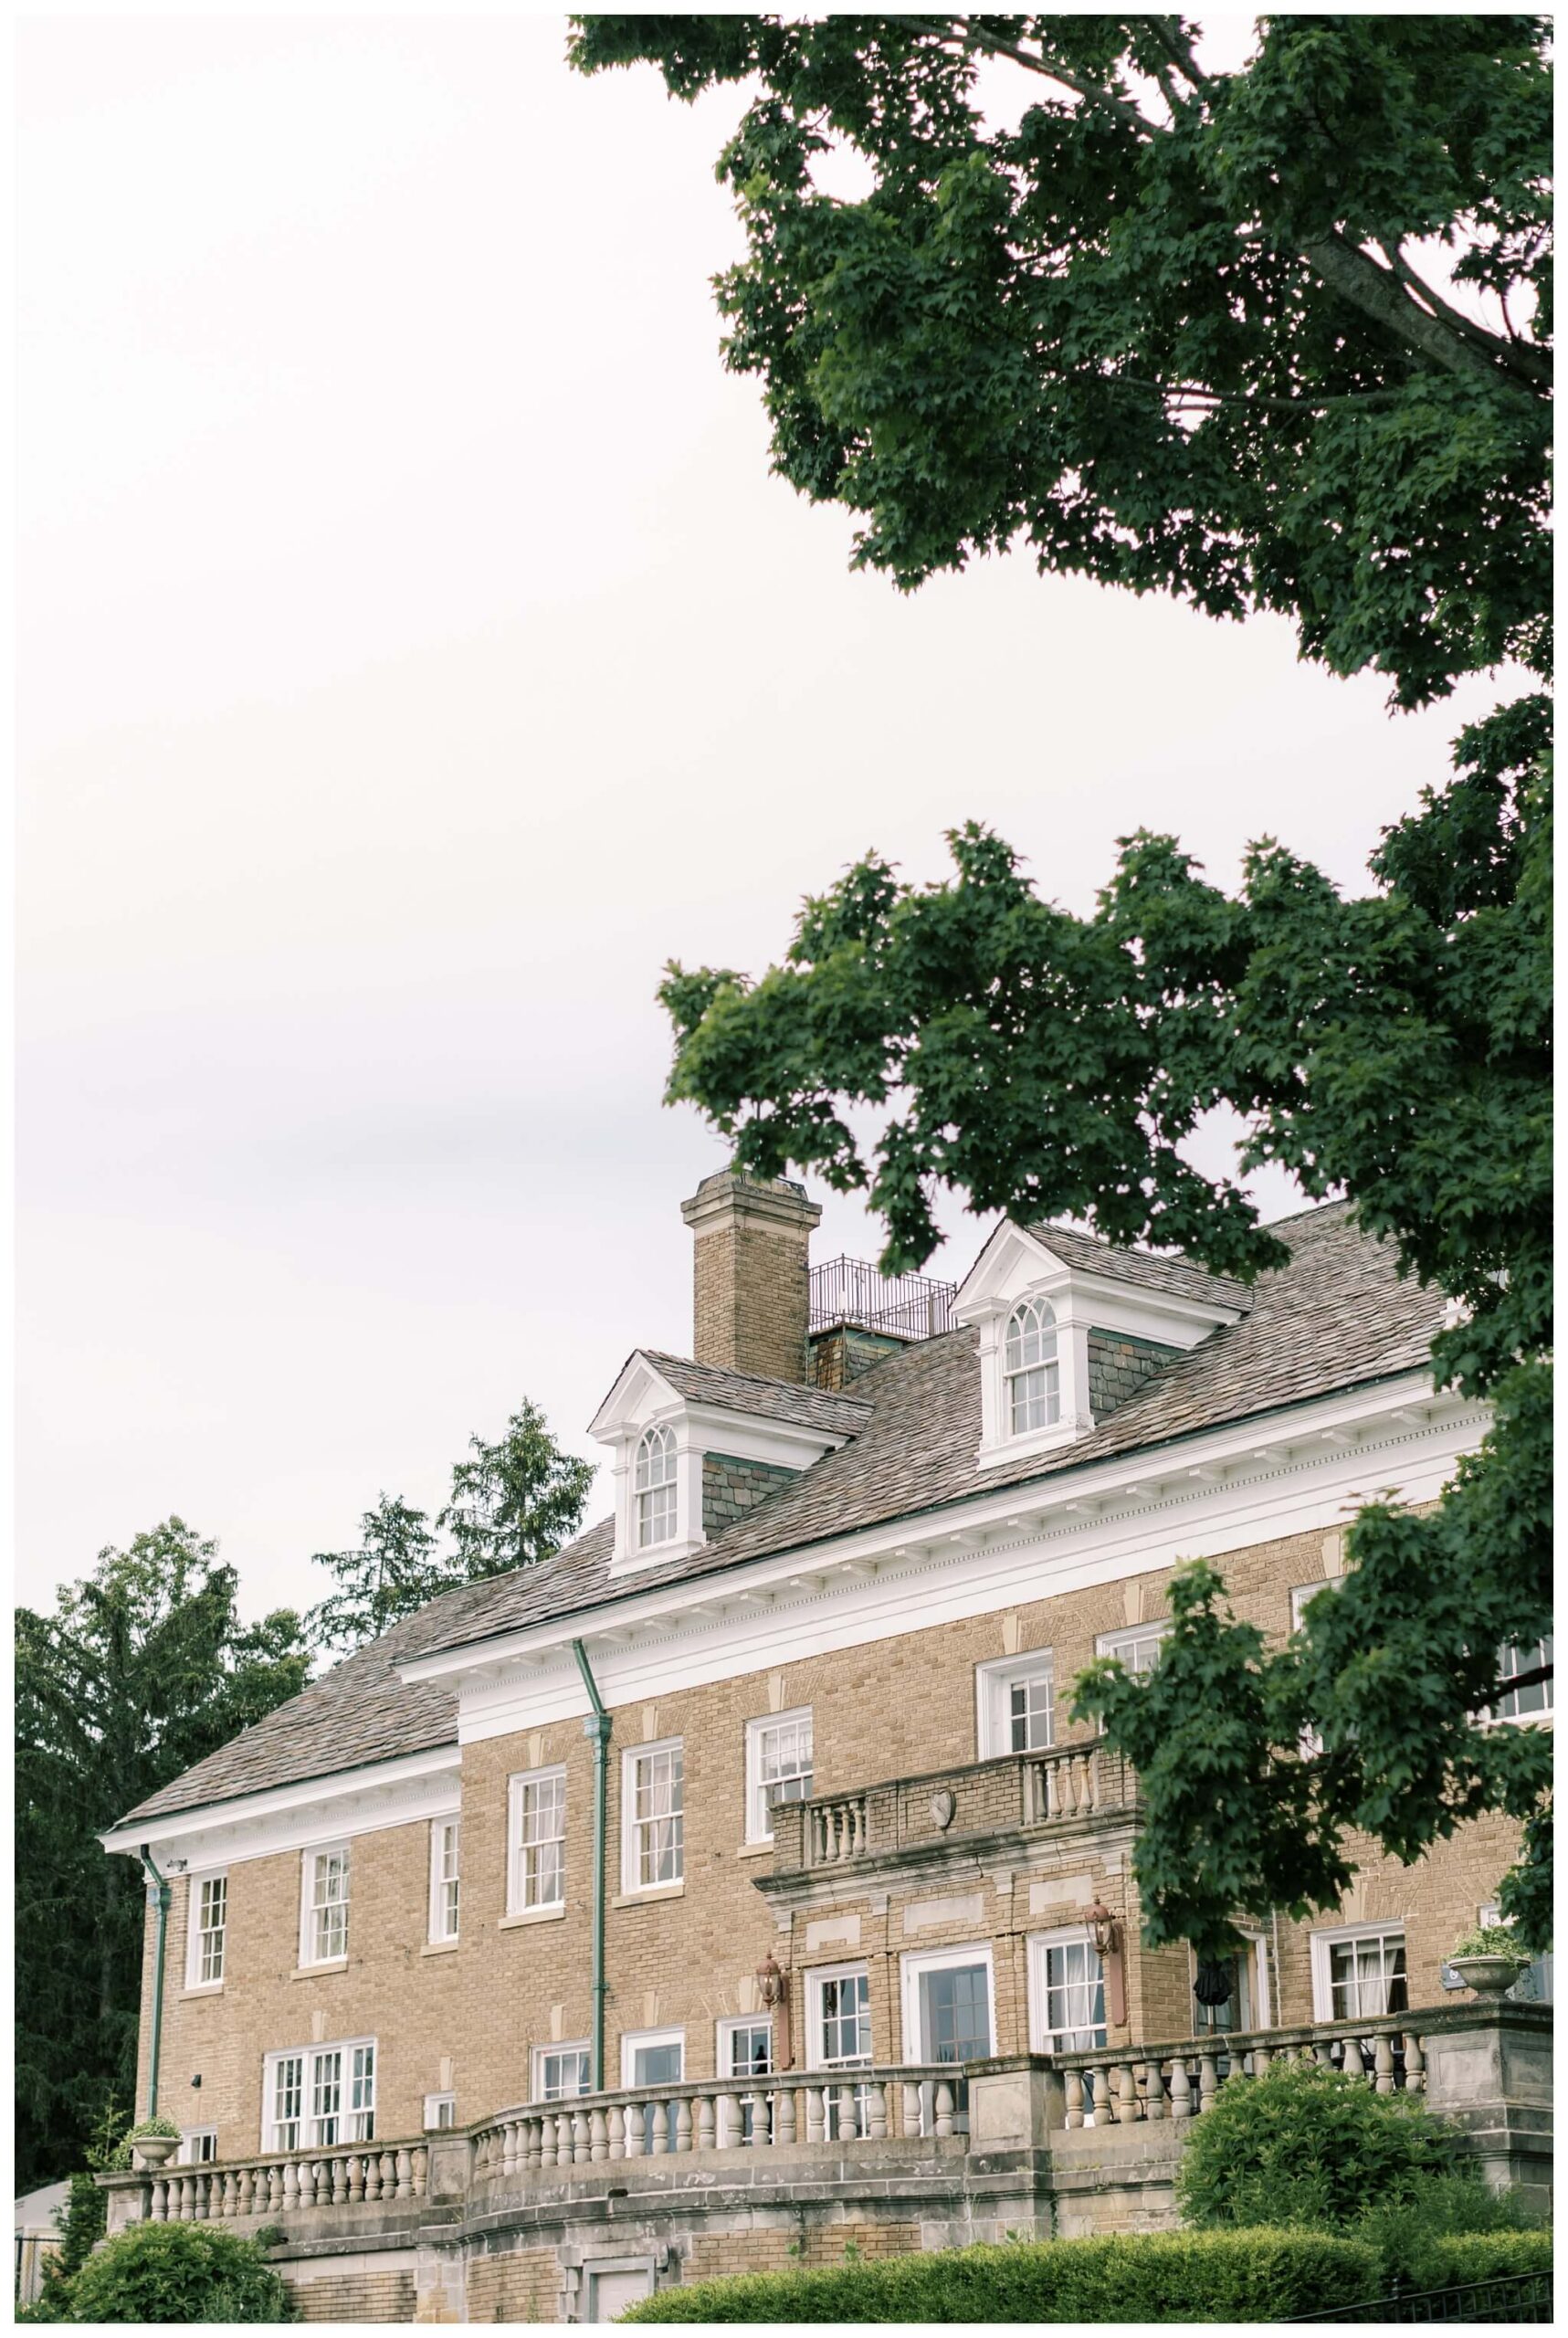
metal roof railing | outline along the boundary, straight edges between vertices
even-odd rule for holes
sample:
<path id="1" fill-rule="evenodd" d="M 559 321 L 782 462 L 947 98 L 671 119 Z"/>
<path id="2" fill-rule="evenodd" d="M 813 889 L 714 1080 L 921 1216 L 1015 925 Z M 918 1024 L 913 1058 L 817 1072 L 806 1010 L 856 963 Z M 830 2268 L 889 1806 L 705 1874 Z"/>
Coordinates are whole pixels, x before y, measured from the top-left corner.
<path id="1" fill-rule="evenodd" d="M 811 1267 L 809 1277 L 809 1329 L 813 1334 L 844 1325 L 908 1340 L 921 1340 L 952 1329 L 957 1284 L 912 1273 L 889 1277 L 866 1261 L 843 1256 Z"/>

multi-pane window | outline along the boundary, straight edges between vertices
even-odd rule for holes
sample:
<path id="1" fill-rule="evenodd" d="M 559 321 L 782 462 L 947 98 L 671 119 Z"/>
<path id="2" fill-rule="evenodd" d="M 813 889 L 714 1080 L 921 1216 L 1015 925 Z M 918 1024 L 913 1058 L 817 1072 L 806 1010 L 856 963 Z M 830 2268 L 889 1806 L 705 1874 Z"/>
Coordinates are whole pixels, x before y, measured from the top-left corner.
<path id="1" fill-rule="evenodd" d="M 183 2131 L 178 2155 L 179 2164 L 189 2165 L 209 2164 L 216 2161 L 216 2128 L 207 2127 Z"/>
<path id="2" fill-rule="evenodd" d="M 674 1538 L 677 1529 L 677 1459 L 675 1436 L 668 1427 L 655 1427 L 645 1432 L 637 1449 L 634 1476 L 637 1548 L 646 1549 Z"/>
<path id="3" fill-rule="evenodd" d="M 623 1770 L 626 1831 L 626 1888 L 634 1891 L 681 1881 L 683 1875 L 683 1753 L 679 1740 L 666 1744 L 642 1748 L 627 1754 Z"/>
<path id="4" fill-rule="evenodd" d="M 1530 1720 L 1553 1712 L 1553 1682 L 1550 1677 L 1519 1689 L 1505 1690 L 1491 1709 L 1492 1717 L 1499 1720 Z M 1511 1643 L 1500 1650 L 1498 1679 L 1501 1684 L 1553 1665 L 1553 1643 L 1552 1635 L 1533 1643 Z"/>
<path id="5" fill-rule="evenodd" d="M 305 1854 L 305 1904 L 300 1962 L 305 1964 L 338 1960 L 347 1955 L 350 1867 L 349 1848 L 346 1845 Z"/>
<path id="6" fill-rule="evenodd" d="M 760 2079 L 773 2070 L 773 2037 L 771 2021 L 764 2019 L 731 2019 L 720 2023 L 718 2067 L 721 2076 L 742 2080 Z M 757 2104 L 749 2094 L 740 2102 L 740 2141 L 748 2144 L 756 2139 Z M 764 2099 L 763 2140 L 772 2140 L 771 2112 Z"/>
<path id="7" fill-rule="evenodd" d="M 977 1748 L 981 1760 L 1048 1748 L 1054 1742 L 1053 1652 L 1047 1648 L 1003 1660 L 992 1660 L 977 1668 Z"/>
<path id="8" fill-rule="evenodd" d="M 1010 1751 L 1020 1752 L 1049 1747 L 1053 1741 L 1054 1712 L 1052 1676 L 1048 1672 L 1029 1674 L 1013 1680 L 1008 1686 L 1008 1721 Z"/>
<path id="9" fill-rule="evenodd" d="M 748 1841 L 765 1842 L 772 1838 L 772 1810 L 777 1804 L 810 1798 L 813 1777 L 813 1717 L 809 1709 L 749 1722 L 747 1732 Z"/>
<path id="10" fill-rule="evenodd" d="M 195 1987 L 214 1986 L 224 1979 L 226 1925 L 227 1878 L 224 1874 L 195 1879 L 191 1888 L 191 1937 L 187 1964 L 187 1985 Z"/>
<path id="11" fill-rule="evenodd" d="M 1332 2020 L 1346 2020 L 1405 2011 L 1408 2008 L 1405 1936 L 1402 1929 L 1371 1930 L 1325 1943 L 1328 2004 L 1323 2017 Z"/>
<path id="12" fill-rule="evenodd" d="M 431 1831 L 431 1865 L 429 1936 L 434 1943 L 458 1938 L 460 1877 L 460 1821 L 456 1818 L 434 1820 Z"/>
<path id="13" fill-rule="evenodd" d="M 1161 1622 L 1131 1627 L 1101 1636 L 1097 1640 L 1097 1655 L 1119 1659 L 1126 1671 L 1134 1676 L 1147 1675 L 1157 1662 L 1162 1645 L 1169 1631 L 1169 1622 Z"/>
<path id="14" fill-rule="evenodd" d="M 266 2110 L 265 2149 L 278 2151 L 327 2147 L 374 2139 L 376 2048 L 372 2039 L 289 2050 L 268 2059 L 262 2094 Z"/>
<path id="15" fill-rule="evenodd" d="M 679 2083 L 684 2075 L 684 2033 L 679 2029 L 623 2035 L 621 2041 L 622 2085 L 633 2088 L 643 2088 Z"/>
<path id="16" fill-rule="evenodd" d="M 564 1896 L 565 1774 L 562 1768 L 514 1776 L 510 1785 L 510 1849 L 508 1893 L 510 1913 L 563 1906 Z"/>
<path id="17" fill-rule="evenodd" d="M 423 2126 L 426 2131 L 444 2131 L 455 2126 L 455 2096 L 450 2091 L 426 2095 L 424 2104 Z"/>
<path id="18" fill-rule="evenodd" d="M 534 2049 L 534 2100 L 551 2102 L 589 2092 L 591 2081 L 591 2054 L 587 2044 L 574 2043 Z"/>
<path id="19" fill-rule="evenodd" d="M 1017 1436 L 1055 1424 L 1060 1415 L 1057 1329 L 1053 1309 L 1043 1300 L 1026 1300 L 1015 1310 L 1007 1323 L 1004 1346 L 1004 1367 L 1006 1389 L 1006 1414 L 1011 1436 Z"/>
<path id="20" fill-rule="evenodd" d="M 1037 1940 L 1034 1944 L 1037 2051 L 1087 2051 L 1107 2044 L 1103 1972 L 1100 1957 L 1087 1934 L 1064 1933 Z"/>
<path id="21" fill-rule="evenodd" d="M 816 2061 L 822 2067 L 840 2067 L 870 2062 L 871 2040 L 868 1978 L 865 1968 L 851 1968 L 814 1976 L 816 2002 Z"/>

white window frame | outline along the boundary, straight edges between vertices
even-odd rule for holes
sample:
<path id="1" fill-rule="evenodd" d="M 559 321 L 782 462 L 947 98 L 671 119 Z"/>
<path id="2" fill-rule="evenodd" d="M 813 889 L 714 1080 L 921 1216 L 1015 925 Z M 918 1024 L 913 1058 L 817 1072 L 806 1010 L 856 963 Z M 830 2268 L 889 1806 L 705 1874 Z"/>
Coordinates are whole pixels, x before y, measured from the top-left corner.
<path id="1" fill-rule="evenodd" d="M 805 1706 L 749 1719 L 745 1725 L 746 1842 L 750 1844 L 772 1843 L 773 1832 L 767 1797 L 767 1785 L 761 1776 L 763 1744 L 770 1732 L 790 1725 L 805 1724 L 814 1739 L 813 1708 Z M 808 1769 L 804 1775 L 811 1781 L 815 1772 Z"/>
<path id="2" fill-rule="evenodd" d="M 684 1744 L 682 1737 L 675 1736 L 623 1749 L 621 1781 L 622 1887 L 625 1897 L 651 1897 L 684 1889 Z M 673 1753 L 681 1757 L 681 1790 L 679 1811 L 669 1815 L 680 1818 L 676 1875 L 655 1881 L 645 1881 L 641 1875 L 641 1835 L 637 1812 L 637 1780 L 638 1764 L 651 1756 Z"/>
<path id="3" fill-rule="evenodd" d="M 1141 1642 L 1151 1639 L 1162 1644 L 1171 1632 L 1171 1619 L 1165 1618 L 1144 1624 L 1122 1627 L 1099 1636 L 1096 1641 L 1096 1654 L 1100 1657 L 1119 1659 L 1126 1665 L 1127 1651 Z M 1134 1678 L 1147 1678 L 1147 1668 L 1140 1669 L 1126 1666 Z"/>
<path id="4" fill-rule="evenodd" d="M 1064 2048 L 1057 2041 L 1072 2033 L 1047 2028 L 1046 2019 L 1047 2006 L 1047 1951 L 1078 1946 L 1087 1947 L 1091 1957 L 1098 1955 L 1088 1926 L 1080 1923 L 1027 1934 L 1026 1943 L 1027 1973 L 1028 2026 L 1032 2052 L 1042 2053 L 1091 2049 Z M 1086 2029 L 1103 2026 L 1109 2038 L 1108 2007 L 1104 2024 L 1085 2023 Z M 1100 1957 L 1100 1983 L 1104 1985 L 1103 1961 Z"/>
<path id="5" fill-rule="evenodd" d="M 459 1938 L 461 1905 L 461 1817 L 454 1815 L 431 1820 L 428 1924 L 428 1940 L 432 1946 L 454 1943 Z M 447 1842 L 449 1835 L 452 1846 L 452 1874 L 447 1874 Z"/>
<path id="6" fill-rule="evenodd" d="M 1397 1935 L 1405 1947 L 1405 1992 L 1408 2002 L 1410 1992 L 1408 1927 L 1404 1919 L 1350 1923 L 1310 1933 L 1310 1948 L 1314 2020 L 1325 2022 L 1380 2018 L 1373 2014 L 1337 2014 L 1333 2009 L 1331 1977 L 1331 1949 L 1349 1943 Z"/>
<path id="7" fill-rule="evenodd" d="M 226 1935 L 228 1917 L 228 1870 L 216 1869 L 191 1875 L 188 1880 L 185 1987 L 187 1991 L 221 1992 L 226 1965 Z M 220 1882 L 224 1888 L 224 1909 L 222 1923 L 205 1932 L 200 1922 L 204 1892 Z M 203 1944 L 215 1930 L 218 1940 L 216 1975 L 203 1978 Z"/>
<path id="8" fill-rule="evenodd" d="M 834 1964 L 811 1968 L 806 1974 L 807 2034 L 807 2069 L 814 2070 L 848 2070 L 868 2068 L 874 2059 L 874 2048 L 869 2043 L 864 2057 L 828 2059 L 823 2051 L 823 1991 L 826 1983 L 858 1977 L 867 1982 L 867 2018 L 868 2029 L 870 2023 L 869 1966 L 867 1959 L 862 1958 Z"/>
<path id="9" fill-rule="evenodd" d="M 566 1774 L 563 1764 L 553 1764 L 511 1775 L 508 1785 L 507 1914 L 514 1916 L 565 1907 Z M 529 1791 L 560 1783 L 560 1835 L 536 1838 L 540 1842 L 559 1842 L 561 1848 L 557 1868 L 558 1890 L 553 1897 L 530 1896 L 526 1846 L 522 1838 L 523 1812 Z"/>
<path id="10" fill-rule="evenodd" d="M 1054 1651 L 1047 1647 L 977 1664 L 975 1671 L 977 1758 L 983 1761 L 1011 1755 L 1011 1693 L 1015 1686 L 1044 1680 L 1051 1684 L 1048 1732 L 1043 1746 L 1027 1751 L 1046 1751 L 1055 1743 Z"/>
<path id="11" fill-rule="evenodd" d="M 716 2023 L 716 2071 L 721 2080 L 731 2080 L 752 2075 L 751 2071 L 737 2073 L 730 2068 L 731 2041 L 741 2033 L 765 2032 L 769 2041 L 769 2059 L 766 2072 L 754 2073 L 758 2078 L 773 2073 L 774 2029 L 772 2016 L 762 2014 L 721 2017 Z"/>
<path id="12" fill-rule="evenodd" d="M 427 2133 L 446 2132 L 456 2126 L 455 2094 L 451 2090 L 425 2095 L 423 2109 L 423 2130 Z"/>
<path id="13" fill-rule="evenodd" d="M 216 2162 L 217 2155 L 216 2141 L 217 2131 L 216 2126 L 188 2128 L 182 2131 L 175 2164 L 182 2166 L 202 2165 Z"/>
<path id="14" fill-rule="evenodd" d="M 590 2091 L 592 2075 L 592 2047 L 587 2039 L 552 2042 L 533 2047 L 531 2059 L 531 2099 L 533 2102 L 574 2101 Z M 580 2056 L 588 2083 L 574 2096 L 562 2092 L 547 2093 L 544 2071 L 546 2061 L 552 2058 L 563 2058 L 571 2055 Z"/>
<path id="15" fill-rule="evenodd" d="M 301 1864 L 301 1894 L 299 1962 L 300 1968 L 334 1965 L 347 1962 L 353 1882 L 351 1841 L 345 1840 L 310 1847 L 303 1851 Z M 342 1906 L 342 1947 L 323 1957 L 314 1953 L 318 1929 L 315 1920 L 320 1911 L 315 1900 L 315 1879 L 320 1863 L 335 1857 L 342 1858 L 344 1888 L 341 1902 L 323 1903 Z"/>
<path id="16" fill-rule="evenodd" d="M 680 1538 L 680 1453 L 675 1430 L 669 1424 L 655 1422 L 642 1430 L 632 1450 L 631 1535 L 633 1551 L 639 1555 L 660 1552 L 676 1545 Z M 658 1504 L 658 1514 L 668 1514 L 668 1526 L 657 1533 L 647 1532 L 644 1526 L 656 1516 L 652 1496 L 664 1494 L 668 1490 L 668 1501 Z M 645 1460 L 658 1448 L 659 1474 L 654 1479 Z M 647 1473 L 650 1482 L 642 1482 Z"/>
<path id="17" fill-rule="evenodd" d="M 989 2038 L 986 2058 L 997 2055 L 995 1980 L 992 1943 L 988 1942 L 956 1947 L 903 1952 L 900 1963 L 901 2022 L 905 2061 L 915 2065 L 935 2061 L 922 2033 L 919 1985 L 922 1976 L 936 1972 L 979 1965 L 985 1969 L 987 1983 L 987 2010 Z"/>
<path id="18" fill-rule="evenodd" d="M 683 2084 L 686 2073 L 686 2038 L 683 2027 L 666 2027 L 622 2033 L 620 2042 L 621 2085 L 624 2089 Z M 675 2079 L 668 2080 L 638 2081 L 634 2075 L 636 2055 L 638 2050 L 664 2048 L 671 2046 L 679 2048 L 680 2067 Z"/>
<path id="19" fill-rule="evenodd" d="M 1540 1711 L 1506 1713 L 1495 1706 L 1486 1707 L 1479 1717 L 1483 1725 L 1511 1727 L 1554 1727 L 1553 1678 L 1541 1685 L 1545 1702 Z M 1498 1652 L 1498 1681 L 1500 1686 L 1510 1677 L 1501 1670 L 1502 1662 L 1513 1657 L 1513 1677 L 1535 1669 L 1538 1665 L 1555 1660 L 1541 1652 L 1554 1641 L 1554 1634 L 1548 1633 L 1529 1646 L 1516 1642 L 1506 1643 Z"/>
<path id="20" fill-rule="evenodd" d="M 375 2140 L 375 2119 L 380 2065 L 377 2039 L 372 2035 L 317 2042 L 272 2050 L 263 2057 L 261 2150 L 266 2153 L 293 2150 L 328 2149 Z M 276 2074 L 280 2064 L 296 2060 L 300 2064 L 300 2136 L 293 2145 L 279 2142 L 275 2101 Z M 332 2055 L 340 2056 L 337 2112 L 333 2113 L 341 2132 L 329 2143 L 317 2131 L 324 2122 L 314 2107 L 318 2093 L 316 2064 Z M 354 2056 L 368 2049 L 372 2059 L 369 2104 L 356 2107 L 353 2097 L 361 2083 L 354 2070 Z"/>
<path id="21" fill-rule="evenodd" d="M 1059 1425 L 1062 1415 L 1062 1343 L 1056 1308 L 1043 1293 L 1024 1294 L 1010 1308 L 1002 1327 L 1002 1425 L 1008 1440 L 1019 1440 L 1048 1433 Z M 1018 1423 L 1015 1383 L 1031 1379 L 1037 1372 L 1042 1375 L 1043 1419 Z M 1011 1362 L 1015 1326 L 1025 1313 L 1035 1319 L 1030 1330 L 1019 1337 L 1020 1351 L 1032 1341 L 1037 1343 L 1042 1353 L 1033 1361 Z M 1024 1401 L 1032 1406 L 1032 1395 Z M 1049 1353 L 1045 1353 L 1048 1333 Z"/>

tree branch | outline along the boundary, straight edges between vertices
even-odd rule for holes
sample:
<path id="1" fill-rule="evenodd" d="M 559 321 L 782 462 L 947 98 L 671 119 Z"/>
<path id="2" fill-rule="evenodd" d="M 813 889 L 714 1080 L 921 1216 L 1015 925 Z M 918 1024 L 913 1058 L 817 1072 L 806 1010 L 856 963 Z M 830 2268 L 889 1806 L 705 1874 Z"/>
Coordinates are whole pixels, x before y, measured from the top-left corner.
<path id="1" fill-rule="evenodd" d="M 1502 379 L 1500 369 L 1511 354 L 1506 344 L 1497 342 L 1498 363 L 1420 306 L 1394 277 L 1335 229 L 1327 236 L 1304 242 L 1303 255 L 1329 287 L 1401 339 L 1417 348 L 1445 370 L 1470 379 L 1483 377 L 1496 384 Z"/>
<path id="2" fill-rule="evenodd" d="M 902 21 L 939 32 L 944 38 L 953 35 L 986 53 L 1007 58 L 1026 69 L 1077 94 L 1086 101 L 1102 105 L 1145 140 L 1164 133 L 1130 101 L 1058 64 L 1026 51 L 980 26 L 973 17 L 957 16 L 946 18 L 910 17 Z"/>
<path id="3" fill-rule="evenodd" d="M 1474 344 L 1492 354 L 1502 363 L 1533 384 L 1547 384 L 1552 380 L 1552 367 L 1545 353 L 1521 341 L 1510 329 L 1507 337 L 1500 337 L 1448 302 L 1409 265 L 1397 247 L 1379 244 L 1394 273 L 1417 300 Z"/>

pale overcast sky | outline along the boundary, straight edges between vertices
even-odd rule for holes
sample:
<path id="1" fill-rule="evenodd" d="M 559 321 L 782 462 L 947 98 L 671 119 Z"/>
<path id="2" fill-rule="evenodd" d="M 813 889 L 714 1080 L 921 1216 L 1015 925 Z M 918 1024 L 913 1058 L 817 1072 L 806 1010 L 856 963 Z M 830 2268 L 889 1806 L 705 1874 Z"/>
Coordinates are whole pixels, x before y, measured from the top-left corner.
<path id="1" fill-rule="evenodd" d="M 873 844 L 918 877 L 941 870 L 946 826 L 984 818 L 1025 850 L 1045 891 L 1087 908 L 1127 829 L 1168 826 L 1226 880 L 1247 839 L 1268 830 L 1354 884 L 1380 827 L 1444 773 L 1452 732 L 1495 695 L 1483 686 L 1421 718 L 1388 718 L 1376 679 L 1346 684 L 1299 665 L 1284 623 L 1230 627 L 996 561 L 909 598 L 846 569 L 849 525 L 770 479 L 758 388 L 722 374 L 709 279 L 738 246 L 713 162 L 735 100 L 675 107 L 651 70 L 585 84 L 563 64 L 563 18 L 35 19 L 21 30 L 20 1596 L 34 1600 L 173 1510 L 216 1537 L 242 1571 L 247 1609 L 317 1596 L 309 1554 L 347 1543 L 380 1489 L 434 1509 L 470 1430 L 493 1435 L 528 1394 L 572 1446 L 631 1346 L 689 1344 L 689 1255 L 677 1205 L 721 1155 L 693 1114 L 660 1109 L 668 1042 L 652 992 L 667 956 L 762 966 L 784 946 L 796 900 Z M 878 1247 L 860 1212 L 829 1197 L 818 1255 Z M 981 1236 L 955 1209 L 944 1271 L 963 1271 Z"/>

